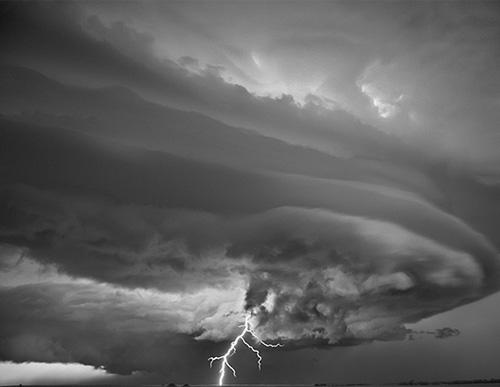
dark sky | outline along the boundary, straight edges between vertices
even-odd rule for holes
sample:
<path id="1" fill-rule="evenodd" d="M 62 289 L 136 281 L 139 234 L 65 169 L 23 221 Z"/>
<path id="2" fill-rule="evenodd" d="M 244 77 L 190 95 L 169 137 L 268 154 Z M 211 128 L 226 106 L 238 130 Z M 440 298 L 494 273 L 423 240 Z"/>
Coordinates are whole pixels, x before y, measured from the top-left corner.
<path id="1" fill-rule="evenodd" d="M 261 340 L 284 346 L 272 349 L 255 343 L 264 358 L 260 373 L 253 352 L 242 344 L 231 358 L 238 379 L 227 369 L 226 382 L 255 383 L 378 382 L 498 377 L 500 302 L 500 130 L 500 6 L 494 1 L 386 1 L 312 2 L 268 1 L 0 2 L 0 384 L 109 382 L 114 383 L 217 383 L 219 363 L 210 368 L 207 358 L 225 353 L 247 315 Z"/>

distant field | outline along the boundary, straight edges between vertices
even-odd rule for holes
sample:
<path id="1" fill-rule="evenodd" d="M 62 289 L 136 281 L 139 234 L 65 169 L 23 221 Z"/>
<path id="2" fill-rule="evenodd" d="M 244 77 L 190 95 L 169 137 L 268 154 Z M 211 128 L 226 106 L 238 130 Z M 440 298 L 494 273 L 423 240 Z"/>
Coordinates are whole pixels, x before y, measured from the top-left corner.
<path id="1" fill-rule="evenodd" d="M 428 383 L 400 384 L 345 384 L 327 383 L 305 384 L 224 384 L 224 387 L 313 387 L 336 387 L 357 386 L 378 387 L 401 386 L 430 386 L 445 387 L 449 386 L 480 387 L 484 387 L 488 386 L 495 387 L 500 387 L 500 382 L 470 383 L 436 383 L 430 382 Z M 48 385 L 50 384 L 40 385 L 31 385 L 21 384 L 0 386 L 1 387 L 17 387 L 21 386 L 26 387 L 45 387 L 49 386 L 66 387 L 138 387 L 169 387 L 168 383 L 163 384 L 140 384 L 136 385 L 124 384 L 88 384 L 84 385 L 80 384 L 76 385 L 66 384 Z M 187 385 L 183 384 L 176 384 L 176 387 L 181 387 L 185 386 L 194 387 L 213 387 L 219 385 L 213 384 L 191 384 Z"/>

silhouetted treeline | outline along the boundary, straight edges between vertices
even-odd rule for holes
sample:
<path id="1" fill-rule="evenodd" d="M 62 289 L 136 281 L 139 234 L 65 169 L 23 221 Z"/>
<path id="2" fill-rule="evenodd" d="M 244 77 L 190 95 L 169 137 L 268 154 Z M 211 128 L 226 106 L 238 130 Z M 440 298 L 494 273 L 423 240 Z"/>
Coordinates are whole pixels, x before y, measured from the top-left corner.
<path id="1" fill-rule="evenodd" d="M 462 380 L 442 381 L 419 381 L 411 380 L 402 382 L 392 383 L 379 383 L 375 384 L 365 383 L 357 383 L 339 384 L 333 383 L 329 384 L 325 383 L 315 383 L 314 386 L 317 387 L 321 387 L 325 386 L 330 387 L 345 387 L 368 386 L 378 385 L 381 386 L 407 386 L 430 385 L 451 385 L 474 384 L 500 384 L 500 378 L 494 378 L 486 379 L 481 379 Z"/>
<path id="2" fill-rule="evenodd" d="M 405 382 L 396 383 L 396 385 L 438 385 L 443 384 L 447 385 L 456 384 L 481 384 L 496 383 L 500 383 L 500 378 L 491 378 L 489 379 L 480 379 L 464 380 L 442 381 L 431 381 L 433 382 L 425 381 L 414 381 L 412 380 Z"/>

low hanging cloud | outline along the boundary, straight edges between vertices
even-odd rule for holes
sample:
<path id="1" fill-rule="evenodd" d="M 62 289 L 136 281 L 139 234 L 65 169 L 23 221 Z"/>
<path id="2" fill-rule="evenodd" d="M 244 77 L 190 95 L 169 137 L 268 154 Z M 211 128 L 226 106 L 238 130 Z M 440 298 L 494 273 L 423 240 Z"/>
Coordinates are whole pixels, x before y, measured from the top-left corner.
<path id="1" fill-rule="evenodd" d="M 219 315 L 232 304 L 234 292 L 208 291 L 190 295 L 164 294 L 146 290 L 130 290 L 86 280 L 78 280 L 58 274 L 49 278 L 39 274 L 37 280 L 31 278 L 29 284 L 0 288 L 2 319 L 0 334 L 1 341 L 0 358 L 16 362 L 56 362 L 85 364 L 103 368 L 108 372 L 118 374 L 130 374 L 135 371 L 157 373 L 174 378 L 181 378 L 190 368 L 199 369 L 192 377 L 208 377 L 208 371 L 198 366 L 204 362 L 210 351 L 218 350 L 219 346 L 201 344 L 194 339 L 197 324 L 210 316 L 218 316 L 218 320 L 233 321 L 233 327 L 239 322 L 229 314 Z M 31 260 L 24 258 L 22 263 L 17 264 L 19 270 L 23 270 L 30 264 L 47 273 L 47 267 L 38 265 Z M 1 273 L 2 279 L 13 274 Z M 187 360 L 180 361 L 185 355 Z"/>
<path id="2" fill-rule="evenodd" d="M 159 209 L 146 206 L 117 206 L 110 202 L 57 195 L 24 187 L 13 188 L 3 212 L 17 222 L 3 225 L 0 235 L 4 241 L 27 246 L 27 255 L 74 276 L 131 289 L 138 287 L 182 295 L 186 310 L 191 308 L 186 294 L 214 291 L 224 293 L 228 288 L 232 307 L 196 314 L 167 315 L 162 317 L 169 331 L 192 335 L 199 340 L 228 340 L 234 333 L 234 320 L 226 318 L 227 313 L 241 315 L 245 307 L 254 314 L 263 338 L 288 342 L 297 346 L 319 343 L 338 344 L 405 337 L 404 325 L 484 296 L 492 291 L 491 282 L 497 281 L 498 265 L 493 251 L 490 256 L 476 255 L 411 231 L 394 223 L 315 208 L 281 207 L 254 214 L 229 216 L 175 209 Z M 474 242 L 478 250 L 489 251 L 483 239 L 478 236 Z M 130 304 L 131 311 L 141 312 L 138 304 Z M 170 308 L 179 309 L 173 303 Z"/>

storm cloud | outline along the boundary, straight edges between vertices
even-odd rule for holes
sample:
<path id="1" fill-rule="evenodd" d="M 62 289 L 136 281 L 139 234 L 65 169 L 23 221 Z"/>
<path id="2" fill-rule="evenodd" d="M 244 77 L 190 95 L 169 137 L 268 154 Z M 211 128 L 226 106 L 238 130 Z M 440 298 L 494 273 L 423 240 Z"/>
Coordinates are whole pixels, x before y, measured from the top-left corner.
<path id="1" fill-rule="evenodd" d="M 2 237 L 5 242 L 28 248 L 31 257 L 47 264 L 54 264 L 67 274 L 130 288 L 153 288 L 163 291 L 184 293 L 202 289 L 231 287 L 236 277 L 246 291 L 246 307 L 255 311 L 263 337 L 288 341 L 326 340 L 332 345 L 347 339 L 368 340 L 391 337 L 407 323 L 470 301 L 496 290 L 499 264 L 494 247 L 480 234 L 455 217 L 412 194 L 393 188 L 370 184 L 270 173 L 241 171 L 117 145 L 110 147 L 99 140 L 61 130 L 28 127 L 15 123 L 6 124 L 2 138 L 7 150 L 2 161 L 13 173 L 4 177 L 12 182 L 2 189 Z M 221 340 L 230 338 L 231 327 L 222 328 L 229 336 L 208 327 L 198 326 L 203 331 L 198 338 Z M 32 156 L 20 164 L 16 147 Z M 218 328 L 232 322 L 221 316 Z M 127 170 L 126 176 L 111 172 Z"/>
<path id="2" fill-rule="evenodd" d="M 484 14 L 484 3 L 470 9 L 465 28 L 466 42 L 455 47 L 459 17 L 444 5 L 421 3 L 403 7 L 389 3 L 390 14 L 400 15 L 405 21 L 384 27 L 372 38 L 340 22 L 342 14 L 360 28 L 359 15 L 345 3 L 315 3 L 292 38 L 284 33 L 306 4 L 295 4 L 296 10 L 274 24 L 280 3 L 271 3 L 259 33 L 231 35 L 232 23 L 220 28 L 220 4 L 192 9 L 193 3 L 126 3 L 118 13 L 112 3 L 6 3 L 2 5 L 0 96 L 0 360 L 77 363 L 101 367 L 110 373 L 131 374 L 136 371 L 183 379 L 196 367 L 193 381 L 203 382 L 212 372 L 199 366 L 236 335 L 245 313 L 250 313 L 258 335 L 269 342 L 284 344 L 285 351 L 403 340 L 419 333 L 408 325 L 488 296 L 500 289 L 499 235 L 500 207 L 495 156 L 483 139 L 493 131 L 495 93 L 482 93 L 488 83 L 482 78 L 474 89 L 485 104 L 480 109 L 466 97 L 453 99 L 454 90 L 434 85 L 415 87 L 434 73 L 446 85 L 442 70 L 484 31 L 477 20 L 492 17 Z M 440 31 L 433 19 L 445 14 L 444 60 L 425 62 L 434 48 L 428 40 Z M 473 129 L 460 127 L 455 138 L 450 128 L 463 117 L 449 118 L 466 104 L 474 113 L 469 118 L 477 124 L 488 121 L 476 138 Z M 291 65 L 306 45 L 315 58 L 300 71 Z M 453 338 L 461 333 L 457 328 L 438 326 L 429 331 L 436 338 Z M 467 78 L 455 87 L 468 86 L 472 75 L 461 62 L 449 70 L 451 79 L 466 73 Z M 247 10 L 250 20 L 264 15 L 258 5 L 238 4 Z M 406 30 L 391 48 L 381 40 L 400 30 Z M 379 14 L 363 31 L 382 26 L 389 16 Z M 326 56 L 327 47 L 336 47 L 342 60 Z M 450 106 L 438 120 L 439 99 Z M 459 154 L 473 136 L 471 155 Z M 449 149 L 435 137 L 452 136 Z M 311 27 L 310 17 L 331 11 Z M 428 34 L 418 40 L 418 31 L 429 24 Z M 363 4 L 361 14 L 372 11 L 373 4 Z M 417 62 L 425 69 L 410 76 Z M 228 14 L 236 13 L 235 5 L 226 4 Z M 489 64 L 496 51 L 485 54 Z M 300 88 L 291 79 L 304 80 Z"/>

